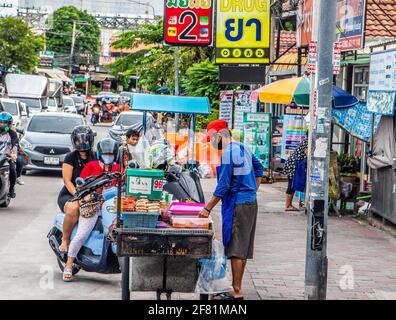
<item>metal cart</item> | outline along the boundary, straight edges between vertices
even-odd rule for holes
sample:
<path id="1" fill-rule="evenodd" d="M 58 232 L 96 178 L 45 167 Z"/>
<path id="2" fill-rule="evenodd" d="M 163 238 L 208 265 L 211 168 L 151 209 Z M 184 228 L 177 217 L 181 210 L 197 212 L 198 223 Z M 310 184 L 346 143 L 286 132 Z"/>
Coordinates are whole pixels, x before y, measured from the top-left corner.
<path id="1" fill-rule="evenodd" d="M 172 292 L 194 292 L 196 282 L 198 278 L 199 270 L 198 258 L 210 258 L 212 245 L 213 230 L 167 229 L 159 229 L 137 228 L 132 229 L 118 228 L 115 231 L 117 239 L 117 256 L 123 257 L 122 268 L 122 300 L 130 300 L 131 285 L 135 279 L 131 279 L 130 275 L 139 277 L 132 286 L 138 289 L 135 291 L 156 291 L 158 300 L 160 300 L 162 294 L 166 294 L 168 300 L 170 300 Z M 200 299 L 207 299 L 207 295 L 201 295 Z M 173 278 L 171 286 L 167 278 Z"/>

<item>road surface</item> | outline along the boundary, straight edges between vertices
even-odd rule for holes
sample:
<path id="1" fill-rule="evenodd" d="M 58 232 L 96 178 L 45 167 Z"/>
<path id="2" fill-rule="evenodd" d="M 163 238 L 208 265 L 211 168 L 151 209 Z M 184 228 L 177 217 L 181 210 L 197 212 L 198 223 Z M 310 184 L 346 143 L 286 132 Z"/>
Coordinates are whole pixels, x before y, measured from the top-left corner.
<path id="1" fill-rule="evenodd" d="M 60 173 L 49 173 L 36 171 L 24 176 L 25 186 L 17 186 L 17 198 L 12 201 L 9 208 L 0 210 L 0 263 L 1 267 L 0 278 L 0 299 L 119 299 L 121 295 L 120 283 L 121 275 L 101 275 L 90 273 L 80 272 L 74 283 L 64 283 L 61 278 L 61 272 L 57 264 L 55 256 L 49 246 L 46 236 L 51 227 L 55 215 L 58 211 L 57 202 L 57 195 L 63 184 Z M 98 134 L 96 141 L 107 135 L 108 127 L 97 127 L 93 128 Z"/>

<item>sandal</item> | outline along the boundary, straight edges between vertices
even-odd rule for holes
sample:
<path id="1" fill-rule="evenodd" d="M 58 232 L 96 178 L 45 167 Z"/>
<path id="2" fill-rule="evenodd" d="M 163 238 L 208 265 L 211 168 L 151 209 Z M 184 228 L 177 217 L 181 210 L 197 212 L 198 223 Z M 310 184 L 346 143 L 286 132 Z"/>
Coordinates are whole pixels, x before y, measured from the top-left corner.
<path id="1" fill-rule="evenodd" d="M 244 297 L 236 297 L 231 294 L 232 293 L 227 292 L 225 293 L 221 293 L 214 296 L 212 300 L 244 300 Z"/>
<path id="2" fill-rule="evenodd" d="M 65 267 L 64 269 L 63 276 L 63 281 L 66 282 L 71 282 L 73 278 L 72 269 L 72 268 Z"/>
<path id="3" fill-rule="evenodd" d="M 300 210 L 294 207 L 292 208 L 286 208 L 285 211 L 288 212 L 295 212 L 300 211 Z"/>

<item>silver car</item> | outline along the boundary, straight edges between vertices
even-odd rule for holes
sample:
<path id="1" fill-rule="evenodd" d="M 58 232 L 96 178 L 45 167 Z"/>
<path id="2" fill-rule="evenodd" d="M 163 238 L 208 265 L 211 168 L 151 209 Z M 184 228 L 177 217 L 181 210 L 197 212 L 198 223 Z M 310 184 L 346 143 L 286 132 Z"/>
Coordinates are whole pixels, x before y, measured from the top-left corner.
<path id="1" fill-rule="evenodd" d="M 24 135 L 20 142 L 20 146 L 29 158 L 29 164 L 25 166 L 25 170 L 45 170 L 56 171 L 61 170 L 64 159 L 67 153 L 73 150 L 70 136 L 74 128 L 77 126 L 85 124 L 83 117 L 79 115 L 73 114 L 53 112 L 48 112 L 44 113 L 36 114 L 31 118 Z"/>

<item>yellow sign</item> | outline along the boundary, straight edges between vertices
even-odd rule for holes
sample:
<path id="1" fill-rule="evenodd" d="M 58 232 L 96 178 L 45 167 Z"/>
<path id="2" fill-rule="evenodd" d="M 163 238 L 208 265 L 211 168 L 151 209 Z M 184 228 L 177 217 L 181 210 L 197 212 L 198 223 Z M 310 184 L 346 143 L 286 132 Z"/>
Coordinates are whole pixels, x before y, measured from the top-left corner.
<path id="1" fill-rule="evenodd" d="M 216 63 L 223 64 L 268 64 L 270 61 L 270 0 L 217 0 L 217 17 L 216 40 Z"/>

